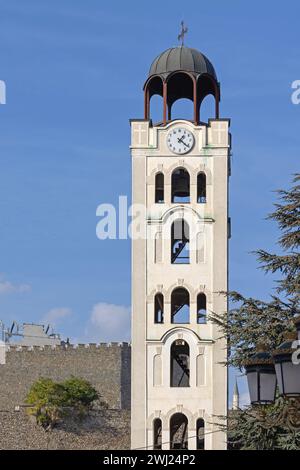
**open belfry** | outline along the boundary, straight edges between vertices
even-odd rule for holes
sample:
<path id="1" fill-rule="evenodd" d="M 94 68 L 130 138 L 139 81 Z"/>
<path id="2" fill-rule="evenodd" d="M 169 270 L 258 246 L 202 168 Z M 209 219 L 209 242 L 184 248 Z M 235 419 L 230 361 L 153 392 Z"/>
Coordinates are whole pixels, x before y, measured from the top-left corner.
<path id="1" fill-rule="evenodd" d="M 133 236 L 132 245 L 132 394 L 131 449 L 163 449 L 226 450 L 226 435 L 220 429 L 220 416 L 227 415 L 227 369 L 224 365 L 227 355 L 227 345 L 216 325 L 209 321 L 209 313 L 227 314 L 227 299 L 220 293 L 228 290 L 228 242 L 230 235 L 230 220 L 228 214 L 228 186 L 231 144 L 228 119 L 221 119 L 219 114 L 220 86 L 213 65 L 201 52 L 183 45 L 166 50 L 153 61 L 144 88 L 144 119 L 131 119 L 132 190 L 133 206 L 146 207 L 146 236 Z M 190 99 L 193 103 L 193 115 L 185 119 L 172 119 L 172 106 L 179 99 Z M 201 105 L 208 95 L 215 97 L 212 115 L 208 122 L 201 122 Z M 153 122 L 151 118 L 151 105 L 154 94 L 162 97 L 161 122 Z"/>

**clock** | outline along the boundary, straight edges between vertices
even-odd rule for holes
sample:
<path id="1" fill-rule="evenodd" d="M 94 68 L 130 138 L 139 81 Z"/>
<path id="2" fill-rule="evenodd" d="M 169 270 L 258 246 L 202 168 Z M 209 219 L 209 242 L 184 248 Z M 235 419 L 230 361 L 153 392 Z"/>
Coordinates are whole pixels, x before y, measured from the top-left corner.
<path id="1" fill-rule="evenodd" d="M 178 127 L 173 129 L 168 133 L 167 138 L 167 145 L 170 151 L 177 154 L 185 154 L 192 150 L 195 141 L 194 134 L 185 128 Z"/>

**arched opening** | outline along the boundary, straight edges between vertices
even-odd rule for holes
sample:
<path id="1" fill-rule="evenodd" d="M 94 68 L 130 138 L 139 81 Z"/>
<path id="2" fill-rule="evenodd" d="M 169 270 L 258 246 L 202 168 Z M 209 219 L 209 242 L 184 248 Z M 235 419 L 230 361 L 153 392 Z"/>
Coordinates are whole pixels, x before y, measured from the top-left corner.
<path id="1" fill-rule="evenodd" d="M 163 91 L 164 87 L 162 77 L 160 76 L 152 76 L 146 83 L 144 88 L 145 98 L 145 106 L 144 115 L 145 119 L 152 119 L 156 123 L 162 122 L 164 117 L 163 112 L 164 107 L 163 104 Z"/>
<path id="2" fill-rule="evenodd" d="M 203 74 L 198 77 L 197 82 L 197 113 L 201 122 L 207 122 L 209 118 L 219 119 L 219 110 L 220 94 L 219 85 L 216 80 L 211 75 Z M 212 100 L 210 97 L 204 105 L 204 100 L 210 95 L 212 95 Z M 211 110 L 211 103 L 213 107 Z M 206 107 L 209 106 L 209 109 Z M 207 119 L 207 121 L 204 120 Z"/>
<path id="3" fill-rule="evenodd" d="M 205 423 L 203 419 L 199 418 L 197 421 L 196 429 L 197 433 L 196 432 L 197 438 L 197 450 L 205 450 Z"/>
<path id="4" fill-rule="evenodd" d="M 205 204 L 207 201 L 206 181 L 206 177 L 205 173 L 202 172 L 198 174 L 197 179 L 197 202 L 201 204 Z"/>
<path id="5" fill-rule="evenodd" d="M 160 324 L 164 323 L 164 299 L 163 294 L 159 293 L 158 292 L 155 296 L 154 307 L 155 310 L 154 315 L 154 320 L 156 324 Z"/>
<path id="6" fill-rule="evenodd" d="M 155 179 L 155 203 L 164 203 L 164 174 L 162 173 L 157 173 Z"/>
<path id="7" fill-rule="evenodd" d="M 171 297 L 171 322 L 174 324 L 188 324 L 190 316 L 190 303 L 189 292 L 184 288 L 179 287 L 173 290 Z"/>
<path id="8" fill-rule="evenodd" d="M 174 170 L 172 174 L 172 179 L 171 183 L 172 187 L 172 203 L 190 203 L 190 176 L 187 170 L 183 168 L 179 168 Z"/>
<path id="9" fill-rule="evenodd" d="M 203 100 L 201 104 L 201 111 L 200 109 L 201 115 L 201 122 L 204 123 L 208 123 L 209 119 L 213 119 L 215 116 L 216 101 L 213 95 L 209 93 Z"/>
<path id="10" fill-rule="evenodd" d="M 173 119 L 177 118 L 194 120 L 194 108 L 193 104 L 194 96 L 194 85 L 196 86 L 195 78 L 187 73 L 181 72 L 175 72 L 168 77 L 167 84 L 167 103 L 169 112 L 168 119 Z M 176 101 L 177 103 L 180 99 L 180 104 L 179 102 L 175 109 L 173 106 Z"/>
<path id="11" fill-rule="evenodd" d="M 150 115 L 153 122 L 155 124 L 161 123 L 163 120 L 163 99 L 160 95 L 156 94 L 151 97 L 149 106 L 150 108 Z"/>
<path id="12" fill-rule="evenodd" d="M 193 120 L 194 106 L 193 102 L 189 99 L 185 98 L 182 98 L 177 100 L 171 105 L 173 106 L 169 106 L 169 111 L 168 120 L 183 119 Z"/>
<path id="13" fill-rule="evenodd" d="M 153 449 L 156 450 L 161 450 L 162 448 L 162 423 L 161 419 L 157 418 L 153 420 Z"/>
<path id="14" fill-rule="evenodd" d="M 177 340 L 172 343 L 170 354 L 170 386 L 178 388 L 179 387 L 189 387 L 190 373 L 190 351 L 189 346 L 187 342 L 183 340 Z"/>
<path id="15" fill-rule="evenodd" d="M 174 221 L 171 227 L 171 264 L 189 264 L 190 260 L 189 243 L 189 226 L 187 222 L 183 219 L 179 219 Z"/>
<path id="16" fill-rule="evenodd" d="M 170 422 L 170 450 L 180 449 L 184 449 L 182 450 L 188 449 L 188 419 L 184 414 L 180 413 L 176 413 L 171 417 Z"/>
<path id="17" fill-rule="evenodd" d="M 206 295 L 202 293 L 199 293 L 197 297 L 197 323 L 200 324 L 206 324 L 207 322 L 207 304 Z"/>

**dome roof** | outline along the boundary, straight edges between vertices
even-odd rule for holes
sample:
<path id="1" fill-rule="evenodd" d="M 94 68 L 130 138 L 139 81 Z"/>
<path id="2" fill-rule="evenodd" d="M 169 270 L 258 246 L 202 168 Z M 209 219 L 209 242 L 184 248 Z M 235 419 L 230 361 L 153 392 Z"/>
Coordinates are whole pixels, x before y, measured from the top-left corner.
<path id="1" fill-rule="evenodd" d="M 208 74 L 212 76 L 217 80 L 216 73 L 213 66 L 206 56 L 197 50 L 183 46 L 180 46 L 168 49 L 155 58 L 151 66 L 149 72 L 149 77 L 157 74 L 166 76 L 172 72 L 182 70 L 191 72 L 197 75 Z"/>

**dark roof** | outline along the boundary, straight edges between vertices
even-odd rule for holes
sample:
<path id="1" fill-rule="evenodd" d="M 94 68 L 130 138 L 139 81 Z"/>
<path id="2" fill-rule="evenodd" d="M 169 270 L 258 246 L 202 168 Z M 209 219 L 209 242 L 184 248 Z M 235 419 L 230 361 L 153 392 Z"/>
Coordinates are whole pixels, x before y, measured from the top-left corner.
<path id="1" fill-rule="evenodd" d="M 206 56 L 197 50 L 183 46 L 180 46 L 168 49 L 155 58 L 151 66 L 149 72 L 149 77 L 156 74 L 167 75 L 172 72 L 182 70 L 191 72 L 200 75 L 206 73 L 212 75 L 217 80 L 216 73 L 213 66 Z"/>

